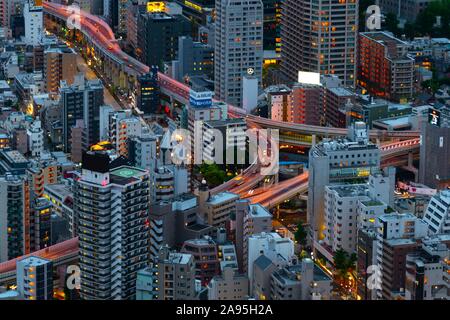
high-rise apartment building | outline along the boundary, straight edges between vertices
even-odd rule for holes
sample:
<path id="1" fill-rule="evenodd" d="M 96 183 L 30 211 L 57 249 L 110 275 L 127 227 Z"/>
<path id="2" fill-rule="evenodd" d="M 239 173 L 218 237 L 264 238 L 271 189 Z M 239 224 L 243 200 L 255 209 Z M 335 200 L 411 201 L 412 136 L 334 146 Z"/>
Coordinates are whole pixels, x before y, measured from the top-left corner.
<path id="1" fill-rule="evenodd" d="M 368 32 L 359 34 L 358 80 L 358 84 L 365 89 L 372 95 L 396 101 L 411 99 L 414 92 L 414 73 L 415 67 L 414 58 L 408 56 L 408 43 L 396 38 L 391 34 L 387 32 Z"/>
<path id="2" fill-rule="evenodd" d="M 325 122 L 324 115 L 323 94 L 323 86 L 316 84 L 311 84 L 297 83 L 293 85 L 291 96 L 290 122 L 311 125 L 320 125 Z"/>
<path id="3" fill-rule="evenodd" d="M 51 223 L 52 207 L 52 203 L 47 199 L 42 197 L 36 199 L 32 202 L 32 206 L 30 212 L 29 232 L 30 234 L 30 244 L 31 252 L 46 248 L 51 245 L 51 236 L 52 230 Z"/>
<path id="4" fill-rule="evenodd" d="M 72 48 L 64 47 L 62 48 L 49 48 L 44 51 L 44 67 L 45 91 L 54 94 L 58 93 L 60 86 L 60 81 L 63 80 L 69 85 L 73 84 L 74 78 L 77 72 L 77 64 L 75 51 Z"/>
<path id="5" fill-rule="evenodd" d="M 309 154 L 308 208 L 308 220 L 312 229 L 314 239 L 319 240 L 323 239 L 323 232 L 325 229 L 324 220 L 325 216 L 324 205 L 324 191 L 326 185 L 338 184 L 358 181 L 365 182 L 369 179 L 370 174 L 379 170 L 380 162 L 380 151 L 377 145 L 370 142 L 368 138 L 368 132 L 366 124 L 361 122 L 357 122 L 349 130 L 349 134 L 348 138 L 334 140 L 324 141 L 312 147 Z"/>
<path id="6" fill-rule="evenodd" d="M 136 275 L 137 271 L 143 269 L 149 260 L 149 234 L 148 221 L 149 199 L 149 172 L 134 167 L 122 166 L 113 169 L 109 156 L 102 152 L 87 152 L 83 154 L 81 179 L 77 181 L 74 187 L 74 213 L 78 218 L 78 226 L 81 278 L 81 289 L 80 294 L 83 299 L 101 300 L 110 299 L 131 299 L 135 297 Z"/>
<path id="7" fill-rule="evenodd" d="M 430 108 L 428 112 L 428 122 L 421 124 L 421 134 L 422 140 L 420 146 L 419 182 L 424 184 L 432 188 L 442 189 L 450 186 L 450 107 L 443 107 L 439 109 Z"/>
<path id="8" fill-rule="evenodd" d="M 140 118 L 132 115 L 130 110 L 122 110 L 108 114 L 109 130 L 109 140 L 113 145 L 118 154 L 127 157 L 128 155 L 128 139 L 134 136 L 137 137 L 142 134 L 142 124 Z"/>
<path id="9" fill-rule="evenodd" d="M 203 76 L 208 79 L 213 79 L 214 69 L 214 50 L 211 45 L 198 42 L 196 42 L 190 37 L 183 36 L 178 38 L 178 51 L 177 60 L 172 63 L 174 68 L 173 73 L 173 78 L 184 83 L 187 78 L 197 76 Z"/>
<path id="10" fill-rule="evenodd" d="M 377 218 L 377 224 L 376 264 L 381 272 L 381 280 L 380 278 L 381 289 L 377 289 L 376 295 L 378 299 L 390 300 L 398 294 L 404 292 L 405 287 L 406 267 L 406 255 L 420 248 L 420 240 L 427 236 L 428 225 L 422 220 L 409 213 L 401 214 L 393 213 L 383 215 Z"/>
<path id="11" fill-rule="evenodd" d="M 189 19 L 181 15 L 173 15 L 163 12 L 146 12 L 138 16 L 138 25 L 137 46 L 138 44 L 137 55 L 138 59 L 147 65 L 151 66 L 153 65 L 158 66 L 162 71 L 164 62 L 168 62 L 176 59 L 176 55 L 178 48 L 178 37 L 181 36 L 189 35 L 191 31 Z"/>
<path id="12" fill-rule="evenodd" d="M 44 30 L 43 21 L 43 15 L 42 0 L 29 0 L 25 2 L 23 12 L 25 23 L 25 37 L 27 44 L 32 45 L 38 45 L 42 38 Z"/>
<path id="13" fill-rule="evenodd" d="M 29 206 L 29 195 L 25 180 L 17 176 L 10 175 L 0 176 L 0 263 L 15 258 L 24 254 L 26 248 L 25 244 L 27 239 L 26 232 L 27 227 L 26 222 L 29 217 L 26 217 L 26 210 Z"/>
<path id="14" fill-rule="evenodd" d="M 236 204 L 235 234 L 236 240 L 236 252 L 240 270 L 244 272 L 247 271 L 248 245 L 248 239 L 251 235 L 266 232 L 270 232 L 272 229 L 272 216 L 270 212 L 260 204 L 250 204 L 248 200 L 239 200 Z"/>
<path id="15" fill-rule="evenodd" d="M 91 145 L 98 142 L 100 135 L 99 121 L 100 117 L 100 108 L 104 103 L 104 92 L 102 83 L 99 79 L 87 81 L 82 77 L 77 76 L 73 85 L 70 86 L 65 83 L 63 83 L 60 89 L 60 93 L 61 97 L 60 102 L 62 107 L 63 140 L 64 152 L 71 152 L 71 145 L 70 141 L 72 128 L 75 126 L 77 120 L 83 120 L 85 128 L 85 140 L 87 145 Z"/>
<path id="16" fill-rule="evenodd" d="M 219 165 L 227 165 L 237 169 L 236 165 L 245 165 L 246 140 L 247 136 L 246 134 L 247 126 L 245 119 L 239 118 L 233 119 L 205 121 L 203 124 L 203 160 L 214 162 Z"/>
<path id="17" fill-rule="evenodd" d="M 202 190 L 202 187 L 199 191 L 199 213 L 202 218 L 206 223 L 215 227 L 224 227 L 227 222 L 230 218 L 230 216 L 236 209 L 236 202 L 239 198 L 239 195 L 227 191 L 216 194 L 211 196 L 208 190 Z"/>
<path id="18" fill-rule="evenodd" d="M 339 76 L 343 82 L 344 86 L 352 87 L 355 83 L 356 73 L 356 46 L 358 27 L 358 1 L 354 0 L 345 1 L 339 0 L 285 0 L 282 4 L 281 39 L 281 71 L 286 80 L 293 82 L 297 81 L 299 71 L 315 72 L 322 74 L 330 74 Z"/>
<path id="19" fill-rule="evenodd" d="M 216 10 L 215 31 L 215 51 L 214 55 L 215 99 L 227 102 L 241 108 L 243 100 L 243 79 L 245 75 L 250 75 L 256 78 L 261 86 L 262 76 L 263 44 L 263 5 L 261 0 L 217 0 L 215 10 Z"/>
<path id="20" fill-rule="evenodd" d="M 156 66 L 152 66 L 151 71 L 147 74 L 138 77 L 137 95 L 136 102 L 136 107 L 142 112 L 146 115 L 161 113 L 161 109 L 159 97 L 158 73 L 158 69 Z"/>
<path id="21" fill-rule="evenodd" d="M 357 232 L 357 224 L 358 214 L 357 209 L 359 201 L 365 202 L 371 200 L 368 196 L 368 187 L 364 184 L 350 184 L 348 185 L 325 186 L 325 191 L 324 204 L 325 218 L 324 222 L 325 226 L 325 236 L 324 243 L 330 247 L 333 252 L 342 249 L 349 253 L 356 252 Z"/>

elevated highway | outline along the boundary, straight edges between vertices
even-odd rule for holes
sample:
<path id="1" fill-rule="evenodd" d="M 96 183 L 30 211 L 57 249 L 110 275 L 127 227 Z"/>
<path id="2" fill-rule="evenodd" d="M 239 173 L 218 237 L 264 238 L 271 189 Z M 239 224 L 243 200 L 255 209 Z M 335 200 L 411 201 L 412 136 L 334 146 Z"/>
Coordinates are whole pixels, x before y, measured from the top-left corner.
<path id="1" fill-rule="evenodd" d="M 54 266 L 64 265 L 78 259 L 78 237 L 73 238 L 52 246 L 46 248 L 20 257 L 1 263 L 0 264 L 0 285 L 6 283 L 10 283 L 15 281 L 16 275 L 16 265 L 17 261 L 29 256 L 34 256 L 44 258 L 53 261 Z"/>

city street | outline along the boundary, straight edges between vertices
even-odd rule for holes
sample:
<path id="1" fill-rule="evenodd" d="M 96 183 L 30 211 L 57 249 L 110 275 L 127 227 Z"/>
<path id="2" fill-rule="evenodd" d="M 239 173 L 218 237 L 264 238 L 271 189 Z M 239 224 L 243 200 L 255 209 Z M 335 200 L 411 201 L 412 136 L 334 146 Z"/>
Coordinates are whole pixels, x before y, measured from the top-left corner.
<path id="1" fill-rule="evenodd" d="M 96 79 L 98 78 L 94 71 L 87 65 L 85 61 L 81 55 L 77 54 L 77 59 L 78 71 L 83 73 L 88 80 Z M 104 87 L 104 103 L 108 105 L 111 105 L 114 109 L 115 110 L 120 110 L 122 109 L 118 102 L 115 99 L 106 87 Z"/>

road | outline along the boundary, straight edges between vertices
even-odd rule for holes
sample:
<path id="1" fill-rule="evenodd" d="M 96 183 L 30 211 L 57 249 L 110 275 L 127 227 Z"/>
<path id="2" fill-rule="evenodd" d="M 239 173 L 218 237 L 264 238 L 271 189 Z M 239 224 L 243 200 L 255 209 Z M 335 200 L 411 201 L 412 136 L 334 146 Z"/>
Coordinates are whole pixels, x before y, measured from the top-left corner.
<path id="1" fill-rule="evenodd" d="M 77 67 L 79 72 L 83 73 L 88 80 L 98 79 L 98 78 L 94 71 L 87 65 L 85 61 L 81 55 L 77 54 Z M 121 110 L 122 108 L 106 87 L 104 87 L 104 103 L 112 106 L 114 110 Z"/>

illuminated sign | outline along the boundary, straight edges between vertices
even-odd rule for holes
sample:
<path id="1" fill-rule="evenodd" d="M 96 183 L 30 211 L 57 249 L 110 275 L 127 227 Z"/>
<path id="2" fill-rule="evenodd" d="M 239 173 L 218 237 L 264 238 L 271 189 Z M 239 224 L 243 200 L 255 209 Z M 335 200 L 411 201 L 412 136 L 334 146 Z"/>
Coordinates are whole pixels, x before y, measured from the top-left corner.
<path id="1" fill-rule="evenodd" d="M 433 125 L 440 126 L 441 120 L 441 116 L 439 111 L 430 108 L 429 111 L 428 115 L 428 119 L 429 123 Z"/>
<path id="2" fill-rule="evenodd" d="M 202 7 L 196 4 L 186 0 L 185 2 L 184 0 L 184 3 L 186 6 L 191 8 L 199 12 L 202 12 Z"/>
<path id="3" fill-rule="evenodd" d="M 147 12 L 152 12 L 150 13 L 159 12 L 164 12 L 165 10 L 165 3 L 163 2 L 148 2 L 147 5 Z"/>
<path id="4" fill-rule="evenodd" d="M 197 92 L 193 90 L 190 90 L 190 97 L 189 101 L 191 106 L 196 107 L 208 107 L 212 105 L 212 99 L 213 93 L 210 91 Z"/>
<path id="5" fill-rule="evenodd" d="M 309 84 L 320 85 L 320 73 L 310 72 L 299 71 L 298 74 L 298 82 L 300 83 Z"/>

